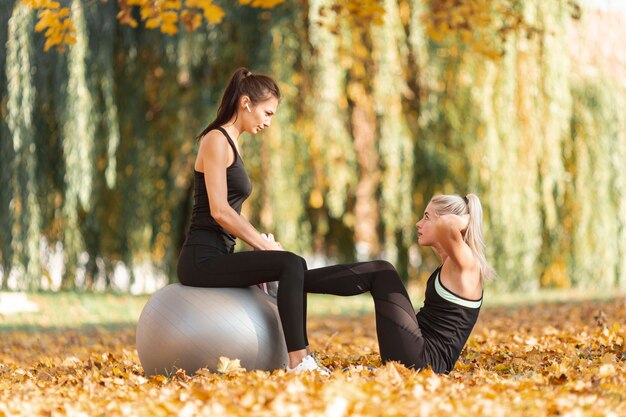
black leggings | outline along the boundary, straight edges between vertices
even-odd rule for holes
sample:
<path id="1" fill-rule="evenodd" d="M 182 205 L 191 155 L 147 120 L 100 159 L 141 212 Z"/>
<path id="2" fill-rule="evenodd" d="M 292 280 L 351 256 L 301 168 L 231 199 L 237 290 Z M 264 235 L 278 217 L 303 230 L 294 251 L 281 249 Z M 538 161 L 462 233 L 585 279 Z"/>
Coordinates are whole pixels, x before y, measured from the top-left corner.
<path id="1" fill-rule="evenodd" d="M 377 260 L 352 264 L 342 264 L 310 270 L 305 273 L 304 288 L 307 293 L 321 293 L 345 296 L 357 295 L 369 291 L 373 298 L 375 304 L 376 328 L 380 353 L 383 362 L 392 361 L 397 361 L 408 367 L 420 369 L 427 367 L 424 352 L 424 340 L 413 307 L 406 290 L 398 274 L 393 265 L 386 261 Z"/>
<path id="2" fill-rule="evenodd" d="M 298 255 L 285 251 L 254 251 L 220 254 L 208 246 L 194 245 L 183 246 L 178 263 L 178 277 L 181 284 L 196 287 L 246 287 L 266 282 L 279 281 L 277 304 L 288 352 L 304 349 L 309 344 L 306 335 L 306 294 L 303 287 L 304 273 L 307 268 L 305 260 Z"/>
<path id="3" fill-rule="evenodd" d="M 303 349 L 309 344 L 306 333 L 306 293 L 321 293 L 345 296 L 355 295 L 370 291 L 375 303 L 377 336 L 382 361 L 397 361 L 408 367 L 425 368 L 424 352 L 424 341 L 410 299 L 394 267 L 386 261 L 374 261 L 326 267 L 308 270 L 304 259 L 290 252 L 282 251 L 255 251 L 226 254 L 215 254 L 206 246 L 185 246 L 181 252 L 178 267 L 179 281 L 184 285 L 200 287 L 244 287 L 271 281 L 279 281 L 277 304 L 288 352 Z"/>

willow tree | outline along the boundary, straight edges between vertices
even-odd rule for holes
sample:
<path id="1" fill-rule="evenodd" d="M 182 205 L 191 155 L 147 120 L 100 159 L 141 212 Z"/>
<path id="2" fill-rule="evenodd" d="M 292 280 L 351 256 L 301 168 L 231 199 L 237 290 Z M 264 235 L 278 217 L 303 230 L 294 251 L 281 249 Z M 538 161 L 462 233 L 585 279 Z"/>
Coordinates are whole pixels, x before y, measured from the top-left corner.
<path id="1" fill-rule="evenodd" d="M 299 253 L 309 251 L 312 243 L 311 226 L 306 210 L 311 184 L 312 173 L 305 128 L 299 122 L 299 117 L 305 110 L 305 104 L 301 98 L 303 88 L 301 75 L 303 68 L 301 54 L 303 30 L 297 23 L 303 20 L 304 11 L 293 5 L 280 16 L 274 18 L 275 23 L 268 34 L 268 40 L 262 44 L 271 45 L 268 52 L 270 59 L 269 72 L 277 81 L 281 90 L 282 98 L 280 108 L 268 133 L 266 184 L 269 198 L 268 204 L 261 211 L 262 226 L 274 231 L 284 248 Z"/>
<path id="2" fill-rule="evenodd" d="M 241 65 L 275 76 L 283 92 L 283 102 L 270 130 L 252 138 L 242 137 L 242 155 L 255 187 L 243 213 L 262 229 L 274 232 L 289 250 L 347 260 L 385 256 L 403 270 L 409 252 L 416 253 L 413 224 L 432 194 L 476 192 L 483 200 L 488 252 L 500 275 L 497 286 L 503 289 L 528 289 L 540 286 L 626 286 L 626 197 L 623 164 L 625 151 L 622 87 L 606 81 L 572 79 L 565 32 L 571 14 L 570 3 L 509 0 L 481 1 L 473 9 L 451 0 L 352 0 L 340 3 L 322 0 L 286 4 L 270 12 L 227 3 L 220 26 L 201 25 L 172 35 L 148 28 L 145 23 L 133 28 L 118 21 L 118 2 L 74 2 L 70 18 L 76 43 L 64 53 L 44 52 L 45 35 L 33 33 L 36 19 L 24 9 L 2 2 L 3 40 L 9 41 L 2 57 L 2 115 L 9 123 L 1 125 L 0 173 L 4 187 L 0 190 L 2 263 L 5 277 L 13 267 L 19 286 L 36 286 L 46 271 L 40 271 L 39 244 L 61 246 L 68 257 L 64 285 L 103 288 L 118 262 L 130 270 L 174 280 L 173 269 L 191 214 L 195 135 L 212 119 L 231 71 Z M 413 263 L 421 273 L 433 266 L 434 256 Z M 180 19 L 178 29 L 194 21 Z"/>
<path id="3" fill-rule="evenodd" d="M 587 82 L 573 89 L 573 110 L 571 122 L 572 142 L 567 148 L 567 169 L 573 180 L 568 188 L 567 203 L 571 214 L 567 220 L 576 224 L 571 229 L 570 267 L 573 272 L 573 282 L 577 287 L 610 289 L 623 282 L 624 267 L 623 260 L 625 246 L 623 241 L 624 197 L 621 193 L 624 185 L 623 165 L 626 147 L 623 140 L 625 119 L 617 105 L 623 105 L 624 100 L 612 94 L 614 86 L 609 83 L 597 83 Z"/>
<path id="4" fill-rule="evenodd" d="M 15 157 L 15 152 L 13 146 L 13 142 L 10 138 L 10 131 L 7 123 L 0 123 L 0 158 L 3 162 L 0 166 L 0 183 L 4 185 L 0 191 L 0 210 L 6 214 L 0 217 L 0 256 L 2 264 L 2 269 L 4 277 L 2 281 L 2 289 L 8 288 L 8 277 L 11 273 L 13 258 L 13 212 L 11 209 L 11 203 L 13 192 L 13 163 L 8 161 L 14 161 Z M 8 23 L 9 19 L 13 12 L 13 6 L 2 3 L 0 8 L 0 45 L 7 45 L 8 31 L 9 27 Z M 6 53 L 0 54 L 0 97 L 7 97 L 8 83 L 6 65 Z M 0 116 L 4 120 L 8 120 L 8 116 L 5 105 L 0 108 Z"/>
<path id="5" fill-rule="evenodd" d="M 413 227 L 415 216 L 412 198 L 414 186 L 412 172 L 414 164 L 414 134 L 409 130 L 403 106 L 403 96 L 407 93 L 406 75 L 407 65 L 404 58 L 408 56 L 406 36 L 396 0 L 388 0 L 384 3 L 385 13 L 382 25 L 372 27 L 373 53 L 376 70 L 374 76 L 374 89 L 373 94 L 379 122 L 378 141 L 382 169 L 381 190 L 381 215 L 384 228 L 384 247 L 387 259 L 402 266 L 406 264 L 406 257 L 398 263 L 398 249 L 406 251 L 415 235 Z"/>
<path id="6" fill-rule="evenodd" d="M 120 9 L 115 18 L 121 24 L 134 28 L 140 27 L 137 17 L 147 29 L 158 29 L 162 33 L 175 36 L 179 31 L 179 26 L 185 27 L 188 32 L 196 31 L 203 23 L 212 24 L 220 23 L 225 15 L 224 8 L 210 0 L 116 0 L 116 6 Z M 33 10 L 39 11 L 37 24 L 34 29 L 38 32 L 44 32 L 45 36 L 44 50 L 49 51 L 52 47 L 61 52 L 65 52 L 67 47 L 73 45 L 77 42 L 77 30 L 76 26 L 80 24 L 75 22 L 73 13 L 59 1 L 51 0 L 18 0 L 25 6 Z M 239 0 L 240 4 L 260 8 L 273 8 L 285 0 Z M 104 4 L 108 0 L 99 0 Z"/>
<path id="7" fill-rule="evenodd" d="M 72 4 L 72 16 L 77 28 L 76 45 L 70 50 L 68 62 L 69 69 L 67 91 L 67 97 L 62 134 L 66 184 L 63 209 L 65 223 L 64 228 L 64 245 L 66 276 L 70 279 L 76 276 L 76 267 L 79 263 L 79 256 L 85 247 L 79 221 L 80 211 L 87 212 L 91 210 L 92 185 L 94 169 L 94 118 L 95 114 L 92 93 L 92 89 L 86 68 L 89 50 L 89 40 L 83 11 L 80 2 L 76 0 Z M 73 282 L 65 280 L 64 286 L 73 287 Z"/>
<path id="8" fill-rule="evenodd" d="M 567 37 L 570 14 L 565 10 L 566 4 L 562 2 L 539 2 L 537 6 L 537 23 L 542 30 L 537 49 L 533 50 L 538 61 L 537 73 L 541 75 L 538 81 L 539 95 L 535 105 L 534 135 L 541 136 L 538 166 L 538 186 L 541 199 L 543 242 L 538 261 L 542 286 L 568 287 L 571 283 L 572 270 L 568 270 L 566 260 L 563 255 L 567 250 L 565 243 L 565 214 L 562 209 L 566 184 L 566 175 L 563 157 L 563 148 L 569 137 L 572 100 L 570 89 L 570 59 L 568 55 L 556 51 L 567 51 L 568 41 Z"/>
<path id="9" fill-rule="evenodd" d="M 624 108 L 626 101 L 623 94 L 612 94 L 614 114 L 611 126 L 611 133 L 614 140 L 614 150 L 611 160 L 611 165 L 615 178 L 613 182 L 613 189 L 611 195 L 616 206 L 617 214 L 616 222 L 617 228 L 614 232 L 617 236 L 618 254 L 618 258 L 616 272 L 616 283 L 617 288 L 626 288 L 626 173 L 623 169 L 623 162 L 626 161 L 626 118 L 623 113 L 618 110 Z M 618 93 L 624 87 L 617 89 Z"/>
<path id="10" fill-rule="evenodd" d="M 33 49 L 30 33 L 34 22 L 30 11 L 19 3 L 14 10 L 13 18 L 9 23 L 6 66 L 7 70 L 8 98 L 7 102 L 9 139 L 13 146 L 14 159 L 6 161 L 13 166 L 13 181 L 8 182 L 12 193 L 11 210 L 7 213 L 12 213 L 16 221 L 5 229 L 12 238 L 11 243 L 12 247 L 6 254 L 15 256 L 16 263 L 11 258 L 7 258 L 6 265 L 12 265 L 5 271 L 9 272 L 14 265 L 22 266 L 25 279 L 23 284 L 30 288 L 37 288 L 41 278 L 41 268 L 39 252 L 41 233 L 41 221 L 37 196 L 36 140 L 33 127 L 33 115 L 35 96 L 30 62 Z"/>
<path id="11" fill-rule="evenodd" d="M 558 216 L 564 188 L 564 170 L 561 156 L 562 141 L 567 132 L 569 99 L 568 60 L 564 29 L 570 14 L 564 1 L 545 5 L 538 2 L 515 3 L 520 23 L 504 37 L 502 21 L 506 22 L 508 14 L 499 17 L 501 1 L 492 4 L 487 24 L 476 28 L 458 27 L 455 37 L 439 38 L 439 42 L 427 48 L 417 39 L 412 38 L 413 49 L 429 55 L 424 86 L 426 90 L 420 113 L 423 140 L 417 143 L 427 169 L 423 173 L 439 184 L 432 192 L 474 192 L 481 196 L 484 204 L 488 252 L 502 278 L 496 285 L 503 289 L 539 287 L 542 274 L 553 285 L 565 285 L 567 281 L 559 244 L 562 231 Z M 421 189 L 429 189 L 423 180 L 418 180 Z M 437 13 L 436 7 L 424 14 Z"/>
<path id="12" fill-rule="evenodd" d="M 310 0 L 308 14 L 309 25 L 308 38 L 313 48 L 311 59 L 313 62 L 312 75 L 315 88 L 309 98 L 315 130 L 310 138 L 311 142 L 309 147 L 314 171 L 314 181 L 310 202 L 312 207 L 318 209 L 322 207 L 328 210 L 329 220 L 338 220 L 337 226 L 352 226 L 354 219 L 346 215 L 347 195 L 351 194 L 356 181 L 355 155 L 349 129 L 349 120 L 346 109 L 348 104 L 344 94 L 346 73 L 340 58 L 341 36 L 331 30 L 334 26 L 339 33 L 347 29 L 337 18 L 337 14 L 332 8 L 332 1 L 324 0 Z M 319 233 L 324 236 L 329 231 L 327 222 L 322 218 Z"/>
<path id="13" fill-rule="evenodd" d="M 348 81 L 346 91 L 350 112 L 350 125 L 354 143 L 354 150 L 358 167 L 358 180 L 355 188 L 354 199 L 354 242 L 357 260 L 364 261 L 379 256 L 381 249 L 379 232 L 380 218 L 380 206 L 378 199 L 381 178 L 381 170 L 380 159 L 377 142 L 378 121 L 373 93 L 375 86 L 375 80 L 370 75 L 375 72 L 375 61 L 371 54 L 373 42 L 370 20 L 364 23 L 358 19 L 348 19 L 350 30 L 345 53 L 349 58 Z"/>

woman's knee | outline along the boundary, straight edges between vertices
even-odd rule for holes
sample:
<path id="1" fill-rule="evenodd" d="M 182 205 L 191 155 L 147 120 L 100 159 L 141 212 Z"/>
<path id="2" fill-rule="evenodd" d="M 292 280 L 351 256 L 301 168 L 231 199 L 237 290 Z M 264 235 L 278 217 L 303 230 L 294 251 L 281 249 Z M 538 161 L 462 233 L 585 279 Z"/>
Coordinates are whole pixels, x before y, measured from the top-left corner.
<path id="1" fill-rule="evenodd" d="M 373 295 L 380 295 L 383 293 L 397 292 L 404 288 L 404 285 L 398 273 L 395 268 L 390 262 L 383 260 L 378 260 L 372 261 L 370 267 L 373 273 L 372 278 L 371 291 Z"/>
<path id="2" fill-rule="evenodd" d="M 392 280 L 399 279 L 399 275 L 396 270 L 394 266 L 389 262 L 385 260 L 376 260 L 368 262 L 368 268 L 373 274 L 373 278 L 375 279 Z"/>
<path id="3" fill-rule="evenodd" d="M 306 260 L 302 257 L 298 256 L 300 259 L 304 271 L 308 270 L 308 268 Z"/>
<path id="4" fill-rule="evenodd" d="M 370 261 L 370 263 L 373 268 L 376 272 L 392 272 L 397 274 L 397 272 L 394 266 L 389 262 L 385 260 L 373 260 L 375 261 Z"/>
<path id="5" fill-rule="evenodd" d="M 295 274 L 298 278 L 303 280 L 304 276 L 304 272 L 306 269 L 306 262 L 303 258 L 296 254 L 291 252 L 285 251 L 281 253 L 281 262 L 284 270 L 291 274 Z"/>

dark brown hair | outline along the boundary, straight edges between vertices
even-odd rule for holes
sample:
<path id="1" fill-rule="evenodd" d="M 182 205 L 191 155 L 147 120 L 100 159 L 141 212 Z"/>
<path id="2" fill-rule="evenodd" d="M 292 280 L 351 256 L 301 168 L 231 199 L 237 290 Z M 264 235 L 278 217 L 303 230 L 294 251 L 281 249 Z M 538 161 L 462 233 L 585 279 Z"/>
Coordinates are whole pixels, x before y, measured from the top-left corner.
<path id="1" fill-rule="evenodd" d="M 241 97 L 245 95 L 249 97 L 253 105 L 271 98 L 272 96 L 279 100 L 281 99 L 280 91 L 275 81 L 267 75 L 251 73 L 248 69 L 241 67 L 234 72 L 229 81 L 223 94 L 216 118 L 202 131 L 198 137 L 200 139 L 210 131 L 228 122 L 237 111 L 238 102 Z"/>

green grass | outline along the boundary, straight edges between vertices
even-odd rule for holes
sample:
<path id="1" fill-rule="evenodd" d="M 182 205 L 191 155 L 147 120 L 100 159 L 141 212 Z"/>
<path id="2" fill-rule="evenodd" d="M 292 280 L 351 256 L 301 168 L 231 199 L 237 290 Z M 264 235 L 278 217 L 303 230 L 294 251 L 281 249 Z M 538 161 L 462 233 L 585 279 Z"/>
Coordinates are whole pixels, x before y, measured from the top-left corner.
<path id="1" fill-rule="evenodd" d="M 553 303 L 561 304 L 566 303 L 576 303 L 586 301 L 605 301 L 613 299 L 626 297 L 626 291 L 622 290 L 594 290 L 572 289 L 542 289 L 537 291 L 525 292 L 506 293 L 489 295 L 485 296 L 485 307 L 498 306 L 512 307 L 536 304 Z"/>
<path id="2" fill-rule="evenodd" d="M 134 296 L 125 294 L 107 293 L 61 292 L 56 293 L 48 292 L 36 292 L 26 294 L 28 300 L 37 304 L 39 311 L 33 312 L 0 315 L 0 331 L 25 330 L 39 330 L 98 325 L 96 326 L 135 325 L 143 308 L 149 299 L 149 295 Z M 311 294 L 308 298 L 308 313 L 315 316 L 364 314 L 373 311 L 374 306 L 369 294 L 351 297 L 340 297 Z"/>
<path id="3" fill-rule="evenodd" d="M 149 299 L 149 295 L 136 296 L 124 294 L 110 293 L 62 292 L 55 293 L 44 292 L 27 293 L 28 300 L 38 304 L 39 312 L 0 315 L 0 332 L 16 330 L 41 330 L 61 328 L 89 326 L 134 326 L 144 306 Z M 551 290 L 541 290 L 537 292 L 505 294 L 487 294 L 485 298 L 485 308 L 506 306 L 513 308 L 517 306 L 540 303 L 556 303 L 577 302 L 593 300 L 605 300 L 618 297 L 625 297 L 626 293 L 613 291 Z M 308 299 L 308 316 L 330 316 L 367 314 L 374 310 L 374 304 L 369 294 L 350 297 L 339 297 L 328 295 L 309 294 Z M 419 309 L 423 302 L 423 289 L 411 288 L 410 292 L 415 307 Z"/>
<path id="4" fill-rule="evenodd" d="M 63 292 L 54 293 L 50 292 L 27 293 L 28 300 L 37 304 L 39 311 L 26 313 L 8 314 L 0 317 L 0 331 L 10 331 L 16 329 L 50 329 L 68 327 L 76 327 L 92 325 L 125 325 L 136 323 L 143 307 L 150 296 L 136 296 L 121 294 L 105 293 Z"/>

